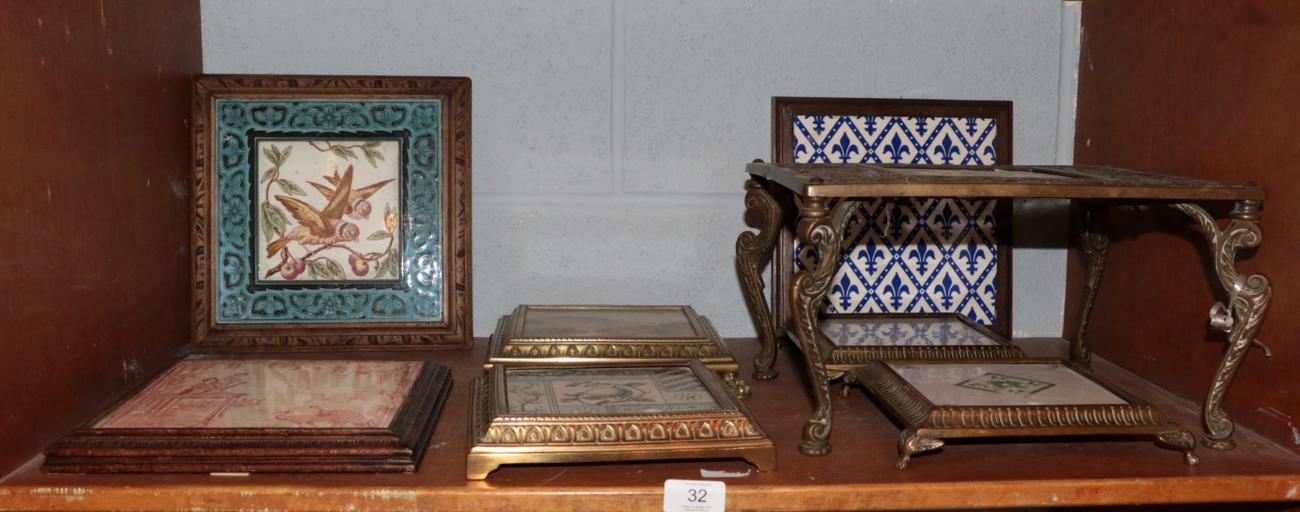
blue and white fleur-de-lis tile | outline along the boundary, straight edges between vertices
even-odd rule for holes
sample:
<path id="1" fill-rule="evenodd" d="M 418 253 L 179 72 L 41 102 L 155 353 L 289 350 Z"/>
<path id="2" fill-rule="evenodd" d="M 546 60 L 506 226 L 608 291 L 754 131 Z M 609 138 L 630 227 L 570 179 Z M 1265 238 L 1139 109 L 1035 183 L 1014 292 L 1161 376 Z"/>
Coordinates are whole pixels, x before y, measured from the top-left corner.
<path id="1" fill-rule="evenodd" d="M 828 318 L 820 324 L 822 331 L 833 345 L 841 347 L 868 346 L 995 346 L 1001 343 L 989 337 L 958 319 L 952 318 L 912 318 L 899 320 L 886 318 Z"/>
<path id="2" fill-rule="evenodd" d="M 948 198 L 866 199 L 850 217 L 844 235 L 844 249 L 827 298 L 826 311 L 832 313 L 898 313 L 955 312 L 986 326 L 996 321 L 997 250 L 995 216 L 996 201 Z M 799 163 L 895 163 L 941 165 L 991 165 L 996 163 L 996 120 L 986 118 L 873 116 L 794 116 L 794 162 Z M 796 269 L 807 269 L 817 255 L 795 242 L 794 250 Z"/>

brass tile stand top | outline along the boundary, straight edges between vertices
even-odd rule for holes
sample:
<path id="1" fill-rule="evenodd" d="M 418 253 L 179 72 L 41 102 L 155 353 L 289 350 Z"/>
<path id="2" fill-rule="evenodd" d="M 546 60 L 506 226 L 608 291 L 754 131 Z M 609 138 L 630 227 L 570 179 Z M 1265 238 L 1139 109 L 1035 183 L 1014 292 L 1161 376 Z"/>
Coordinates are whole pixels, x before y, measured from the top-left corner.
<path id="1" fill-rule="evenodd" d="M 593 363 L 679 362 L 698 360 L 711 370 L 719 374 L 737 396 L 748 397 L 749 387 L 735 375 L 739 368 L 738 363 L 708 319 L 697 314 L 690 306 L 592 305 L 520 305 L 510 314 L 501 318 L 491 339 L 485 368 L 507 363 L 548 363 L 578 365 Z"/>
<path id="2" fill-rule="evenodd" d="M 1255 184 L 1215 181 L 1163 175 L 1105 166 L 928 166 L 885 164 L 785 164 L 751 163 L 745 168 L 748 174 L 772 180 L 804 197 L 1003 197 L 1030 198 L 1197 200 L 1264 200 L 1264 190 Z"/>

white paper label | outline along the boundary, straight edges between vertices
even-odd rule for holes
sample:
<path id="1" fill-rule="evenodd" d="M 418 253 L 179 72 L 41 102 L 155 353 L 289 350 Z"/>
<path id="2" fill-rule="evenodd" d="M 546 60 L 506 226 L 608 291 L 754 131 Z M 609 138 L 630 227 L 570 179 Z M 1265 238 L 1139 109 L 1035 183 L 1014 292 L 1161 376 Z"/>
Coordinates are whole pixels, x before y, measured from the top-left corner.
<path id="1" fill-rule="evenodd" d="M 664 512 L 721 512 L 725 510 L 726 496 L 726 483 L 719 481 L 676 480 L 676 479 L 665 480 L 663 508 Z"/>

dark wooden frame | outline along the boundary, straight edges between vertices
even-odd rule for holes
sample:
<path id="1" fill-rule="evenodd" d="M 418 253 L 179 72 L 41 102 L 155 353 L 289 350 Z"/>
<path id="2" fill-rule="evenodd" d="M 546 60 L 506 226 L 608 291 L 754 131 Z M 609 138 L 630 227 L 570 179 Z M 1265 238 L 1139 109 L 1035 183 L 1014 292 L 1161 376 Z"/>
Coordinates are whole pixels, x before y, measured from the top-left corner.
<path id="1" fill-rule="evenodd" d="M 245 75 L 207 75 L 195 80 L 193 96 L 193 201 L 191 247 L 193 261 L 192 292 L 193 347 L 196 352 L 319 350 L 468 348 L 472 346 L 470 165 L 471 161 L 471 82 L 467 77 L 360 77 Z M 217 325 L 213 316 L 215 285 L 215 239 L 209 240 L 209 233 L 215 233 L 214 194 L 215 129 L 211 125 L 217 98 L 402 98 L 443 100 L 442 135 L 442 170 L 443 316 L 436 322 L 271 323 L 254 325 Z"/>
<path id="2" fill-rule="evenodd" d="M 996 119 L 998 133 L 994 146 L 997 153 L 996 165 L 1012 164 L 1013 113 L 1011 101 L 934 100 L 801 97 L 773 97 L 772 102 L 772 163 L 793 163 L 793 120 L 795 116 L 812 115 L 943 117 L 978 117 Z M 989 329 L 1005 338 L 1011 338 L 1011 281 L 1012 205 L 1009 200 L 1000 200 L 994 209 L 998 255 L 995 311 L 996 319 Z M 771 298 L 774 326 L 778 334 L 786 332 L 791 320 L 791 311 L 787 291 L 794 272 L 793 249 L 794 237 L 790 227 L 796 224 L 797 209 L 787 209 L 772 257 L 771 268 Z M 777 198 L 784 204 L 791 204 L 788 199 Z"/>
<path id="3" fill-rule="evenodd" d="M 148 429 L 120 428 L 102 429 L 92 427 L 149 384 L 142 387 L 48 448 L 42 471 L 63 473 L 258 472 L 414 472 L 420 463 L 452 384 L 450 372 L 445 366 L 425 362 L 407 397 L 387 428 L 270 428 Z"/>
<path id="4" fill-rule="evenodd" d="M 1200 459 L 1194 454 L 1195 438 L 1188 430 L 1164 417 L 1157 408 L 1096 378 L 1087 370 L 1065 360 L 1049 358 L 1021 358 L 1017 359 L 925 360 L 875 361 L 853 371 L 856 378 L 904 427 L 899 436 L 897 468 L 908 469 L 911 455 L 943 447 L 943 439 L 997 437 L 1107 435 L 1147 435 L 1156 437 L 1158 442 L 1182 450 L 1186 465 L 1196 465 Z M 937 364 L 1060 364 L 1124 400 L 1126 404 L 1082 404 L 1039 406 L 959 406 L 934 404 L 890 367 L 889 363 L 918 365 Z"/>

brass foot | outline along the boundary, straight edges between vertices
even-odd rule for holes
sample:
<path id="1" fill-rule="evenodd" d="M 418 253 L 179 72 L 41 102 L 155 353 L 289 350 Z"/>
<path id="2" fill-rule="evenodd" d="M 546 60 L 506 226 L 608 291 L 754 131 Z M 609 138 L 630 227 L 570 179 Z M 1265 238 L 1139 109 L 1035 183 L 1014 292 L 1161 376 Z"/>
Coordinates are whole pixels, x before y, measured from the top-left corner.
<path id="1" fill-rule="evenodd" d="M 729 372 L 722 376 L 725 383 L 728 387 L 731 393 L 738 398 L 745 399 L 750 398 L 751 394 L 751 389 L 749 385 L 736 376 L 734 372 Z"/>
<path id="2" fill-rule="evenodd" d="M 482 480 L 486 479 L 488 475 L 499 467 L 498 463 L 489 457 L 469 455 L 467 461 L 466 480 Z"/>
<path id="3" fill-rule="evenodd" d="M 800 452 L 805 455 L 812 456 L 820 456 L 829 454 L 831 450 L 831 446 L 829 440 L 802 440 L 799 446 Z"/>
<path id="4" fill-rule="evenodd" d="M 901 470 L 905 470 L 909 468 L 912 455 L 928 451 L 935 450 L 943 446 L 944 440 L 919 435 L 913 430 L 908 429 L 900 432 L 898 444 L 898 449 L 899 457 L 896 463 L 896 467 Z"/>
<path id="5" fill-rule="evenodd" d="M 1236 444 L 1231 437 L 1223 439 L 1217 439 L 1207 435 L 1202 440 L 1202 444 L 1206 447 L 1210 449 L 1222 451 L 1233 450 L 1236 446 Z"/>
<path id="6" fill-rule="evenodd" d="M 1190 431 L 1179 429 L 1162 433 L 1157 436 L 1157 442 L 1174 447 L 1183 451 L 1184 455 L 1184 460 L 1187 465 L 1194 465 L 1199 464 L 1200 460 L 1193 452 L 1196 445 L 1195 438 Z"/>
<path id="7" fill-rule="evenodd" d="M 755 380 L 771 380 L 776 378 L 779 374 L 777 370 L 769 368 L 770 369 L 761 369 L 757 368 L 752 372 L 751 377 Z"/>

